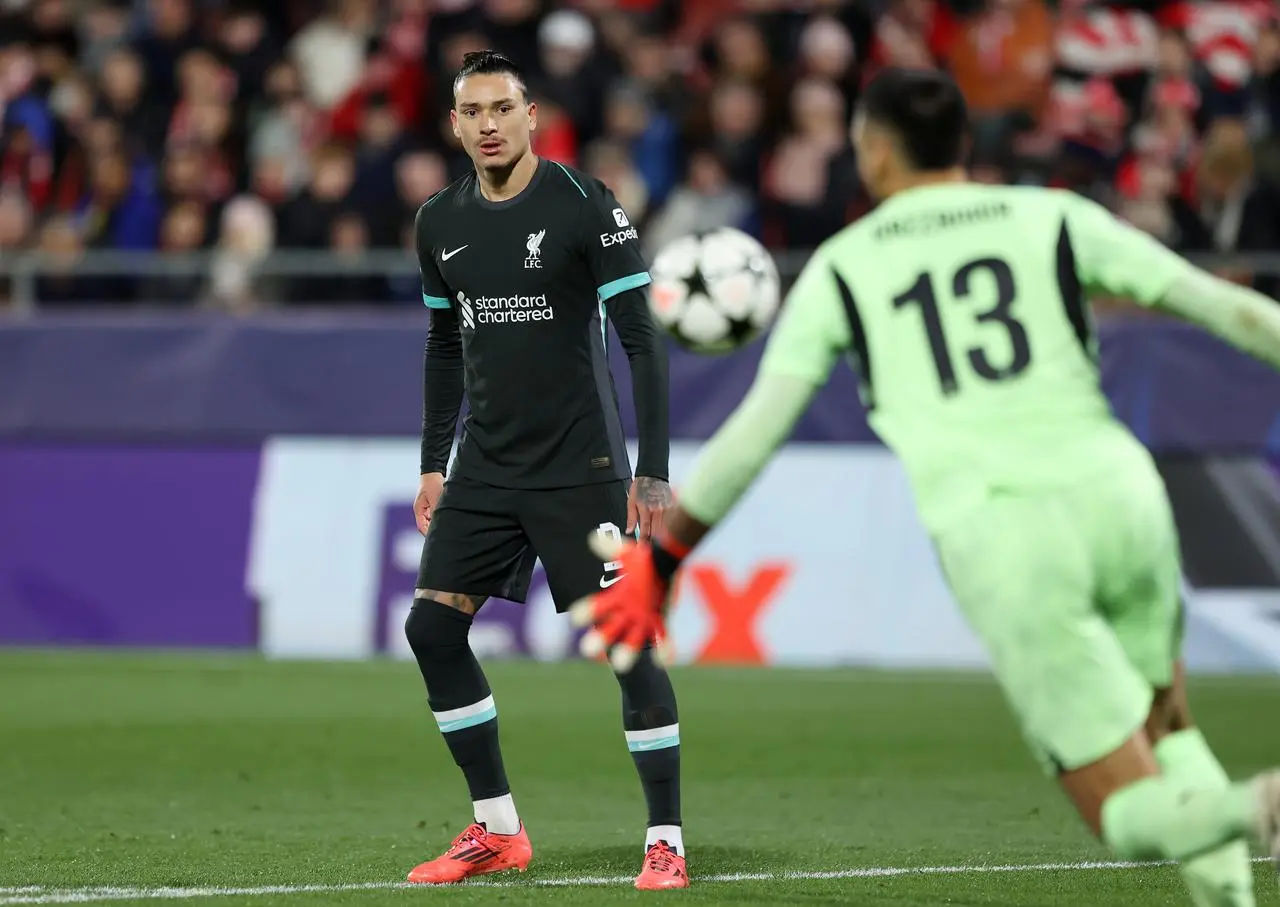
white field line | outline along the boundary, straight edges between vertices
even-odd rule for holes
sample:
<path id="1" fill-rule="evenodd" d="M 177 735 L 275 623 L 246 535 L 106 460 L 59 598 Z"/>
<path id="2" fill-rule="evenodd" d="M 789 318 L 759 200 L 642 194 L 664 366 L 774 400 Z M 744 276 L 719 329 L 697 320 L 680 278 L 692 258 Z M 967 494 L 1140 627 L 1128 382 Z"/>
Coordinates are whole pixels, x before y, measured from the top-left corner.
<path id="1" fill-rule="evenodd" d="M 431 887 L 395 882 L 367 882 L 363 883 L 234 887 L 91 887 L 64 889 L 36 886 L 0 889 L 0 905 L 63 904 L 154 899 L 164 900 L 385 890 L 412 890 L 420 892 Z M 925 866 L 921 867 L 870 867 L 823 871 L 736 873 L 693 876 L 693 884 L 876 878 L 924 875 L 1071 872 L 1134 869 L 1168 864 L 1104 861 L 1029 864 Z M 617 886 L 632 883 L 633 876 L 567 876 L 530 879 L 526 881 L 511 877 L 467 883 L 465 887 L 551 887 Z M 1266 862 L 1265 857 L 1254 862 Z"/>

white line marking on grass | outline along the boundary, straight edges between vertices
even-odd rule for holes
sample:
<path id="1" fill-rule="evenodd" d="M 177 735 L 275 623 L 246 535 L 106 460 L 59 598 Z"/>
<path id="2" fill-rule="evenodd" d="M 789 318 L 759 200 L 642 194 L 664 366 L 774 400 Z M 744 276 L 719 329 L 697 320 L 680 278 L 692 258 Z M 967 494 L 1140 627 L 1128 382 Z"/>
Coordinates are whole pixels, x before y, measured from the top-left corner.
<path id="1" fill-rule="evenodd" d="M 127 900 L 178 899 L 344 892 L 398 889 L 420 891 L 433 887 L 396 882 L 368 882 L 343 884 L 283 885 L 251 887 L 92 887 L 59 889 L 37 886 L 18 888 L 0 888 L 0 905 L 68 904 Z M 1030 864 L 924 866 L 920 867 L 867 867 L 842 870 L 713 874 L 693 877 L 693 883 L 736 883 L 752 881 L 795 881 L 970 874 L 1068 872 L 1136 869 L 1171 865 L 1167 862 L 1084 861 Z M 587 887 L 632 884 L 633 876 L 568 876 L 527 879 L 511 878 L 477 880 L 460 887 Z M 1257 858 L 1253 862 L 1267 862 L 1267 858 Z"/>

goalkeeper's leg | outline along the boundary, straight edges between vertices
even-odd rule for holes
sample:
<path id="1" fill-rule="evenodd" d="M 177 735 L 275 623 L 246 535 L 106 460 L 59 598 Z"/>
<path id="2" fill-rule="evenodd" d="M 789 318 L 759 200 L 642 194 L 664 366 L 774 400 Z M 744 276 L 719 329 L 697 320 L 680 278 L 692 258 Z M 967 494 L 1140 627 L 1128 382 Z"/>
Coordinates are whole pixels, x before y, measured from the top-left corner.
<path id="1" fill-rule="evenodd" d="M 1145 728 L 1156 696 L 1150 678 L 1139 670 L 1094 600 L 1101 571 L 1092 535 L 1071 495 L 997 496 L 964 529 L 938 539 L 939 554 L 958 604 L 987 647 L 995 672 L 1032 748 L 1061 784 L 1090 828 L 1124 859 L 1190 861 L 1255 835 L 1274 848 L 1280 824 L 1280 774 L 1270 774 L 1246 783 L 1211 784 L 1198 771 L 1163 775 Z M 1164 646 L 1164 659 L 1172 666 L 1171 646 Z"/>
<path id="2" fill-rule="evenodd" d="M 1162 774 L 1206 789 L 1225 790 L 1230 787 L 1230 779 L 1192 719 L 1185 690 L 1184 672 L 1180 662 L 1176 667 L 1171 686 L 1157 691 L 1146 729 Z M 1182 872 L 1196 907 L 1252 907 L 1255 903 L 1250 849 L 1246 840 L 1237 840 L 1181 864 Z"/>

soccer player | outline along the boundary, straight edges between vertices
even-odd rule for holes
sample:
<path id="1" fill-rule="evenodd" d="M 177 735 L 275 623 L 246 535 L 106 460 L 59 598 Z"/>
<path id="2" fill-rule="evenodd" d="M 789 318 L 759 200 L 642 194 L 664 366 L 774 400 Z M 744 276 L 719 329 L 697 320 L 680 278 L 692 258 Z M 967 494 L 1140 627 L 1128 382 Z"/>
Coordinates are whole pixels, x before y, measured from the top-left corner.
<path id="1" fill-rule="evenodd" d="M 1112 414 L 1099 385 L 1095 340 L 1085 292 L 1095 289 L 1182 316 L 1280 369 L 1280 308 L 1271 300 L 1202 272 L 1089 201 L 1064 191 L 970 184 L 962 165 L 968 127 L 965 104 L 955 84 L 942 73 L 889 70 L 868 85 L 852 127 L 860 176 L 882 205 L 820 246 L 791 291 L 749 394 L 705 449 L 686 488 L 649 543 L 607 546 L 626 574 L 621 583 L 574 608 L 574 618 L 596 624 L 585 649 L 611 648 L 615 669 L 624 670 L 638 645 L 660 634 L 667 590 L 682 560 L 739 499 L 784 440 L 842 355 L 852 359 L 872 426 L 904 464 L 954 597 L 982 641 L 1030 746 L 1096 834 L 1122 858 L 1179 860 L 1196 904 L 1241 907 L 1254 904 L 1247 838 L 1256 837 L 1280 860 L 1280 773 L 1263 774 L 1250 783 L 1232 783 L 1191 719 L 1182 678 L 1179 544 L 1169 501 L 1150 454 Z"/>
<path id="2" fill-rule="evenodd" d="M 454 84 L 453 127 L 475 169 L 424 203 L 415 221 L 424 300 L 432 315 L 426 346 L 420 488 L 414 506 L 419 529 L 426 535 L 413 606 L 404 629 L 426 685 L 430 709 L 470 789 L 475 819 L 440 857 L 412 869 L 409 882 L 442 883 L 528 865 L 533 853 L 503 769 L 494 697 L 467 640 L 474 616 L 489 596 L 524 601 L 536 558 L 541 558 L 557 610 L 619 580 L 617 564 L 601 565 L 586 543 L 587 534 L 646 536 L 669 502 L 666 348 L 651 319 L 645 289 L 650 280 L 628 217 L 605 185 L 573 169 L 534 156 L 530 143 L 538 115 L 519 70 L 507 57 L 490 51 L 468 54 Z M 687 888 L 679 789 L 680 736 L 675 695 L 665 670 L 645 651 L 634 669 L 619 677 L 626 740 L 650 811 L 639 889 Z M 632 370 L 640 451 L 634 483 L 606 351 L 606 311 L 626 352 Z M 452 472 L 444 479 L 464 389 L 470 408 Z"/>

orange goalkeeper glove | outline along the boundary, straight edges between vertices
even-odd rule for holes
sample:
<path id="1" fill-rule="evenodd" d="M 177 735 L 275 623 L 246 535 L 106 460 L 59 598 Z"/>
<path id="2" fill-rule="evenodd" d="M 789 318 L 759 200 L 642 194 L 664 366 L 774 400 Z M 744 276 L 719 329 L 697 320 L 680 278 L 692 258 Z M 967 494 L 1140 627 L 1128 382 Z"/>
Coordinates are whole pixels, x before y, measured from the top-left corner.
<path id="1" fill-rule="evenodd" d="M 606 562 L 618 562 L 621 578 L 608 588 L 580 600 L 571 607 L 570 616 L 576 625 L 593 627 L 583 638 L 580 648 L 584 656 L 594 658 L 607 651 L 613 669 L 621 674 L 629 671 L 646 645 L 653 644 L 659 663 L 667 661 L 665 619 L 674 575 L 686 550 L 675 554 L 669 549 L 680 547 L 670 542 L 662 543 L 621 541 L 597 534 L 591 536 L 589 542 L 594 553 Z"/>

